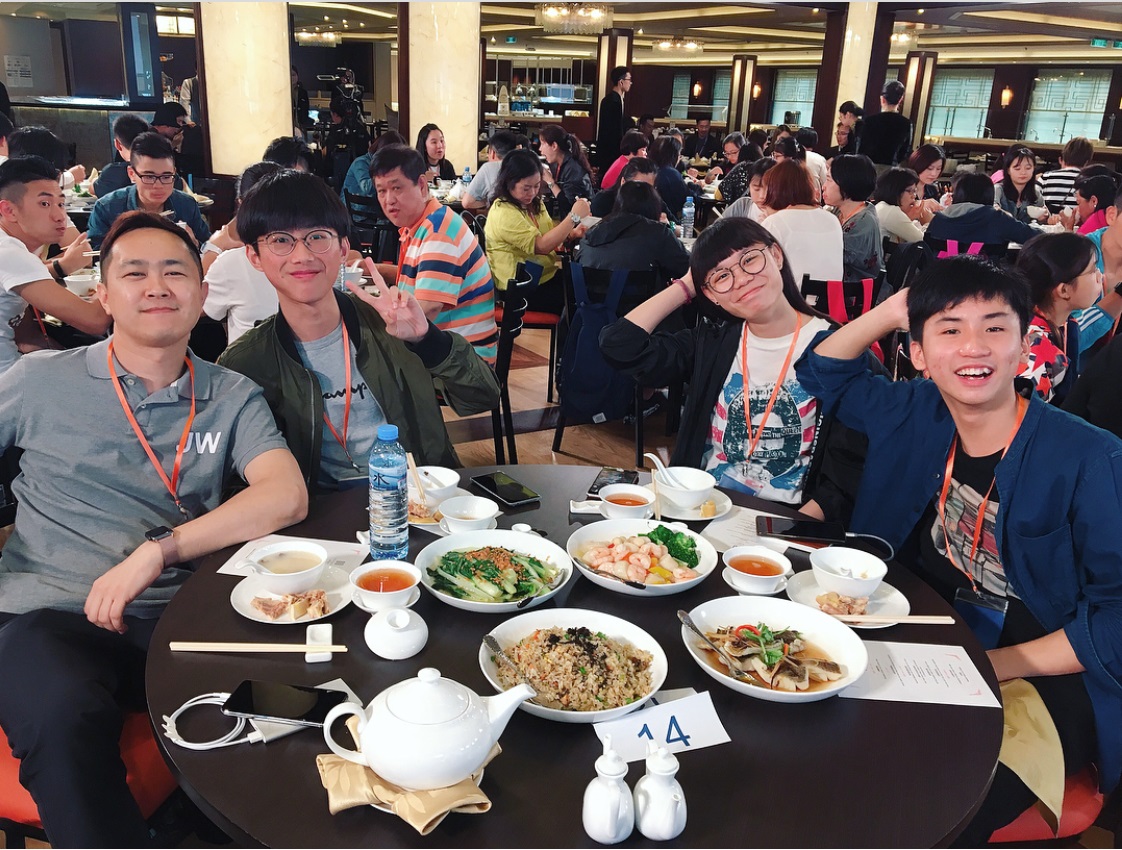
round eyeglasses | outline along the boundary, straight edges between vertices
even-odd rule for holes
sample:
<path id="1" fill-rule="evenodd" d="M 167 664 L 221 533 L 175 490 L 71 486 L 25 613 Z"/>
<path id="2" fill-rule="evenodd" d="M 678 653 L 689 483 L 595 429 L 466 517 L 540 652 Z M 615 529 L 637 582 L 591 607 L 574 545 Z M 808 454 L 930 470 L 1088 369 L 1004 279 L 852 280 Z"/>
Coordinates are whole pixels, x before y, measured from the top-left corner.
<path id="1" fill-rule="evenodd" d="M 340 237 L 335 232 L 323 229 L 310 231 L 302 237 L 298 237 L 292 234 L 280 231 L 271 233 L 258 240 L 258 244 L 263 243 L 274 255 L 283 256 L 291 254 L 294 250 L 297 242 L 302 242 L 309 251 L 315 254 L 323 254 L 329 251 Z"/>
<path id="2" fill-rule="evenodd" d="M 764 250 L 753 248 L 744 251 L 740 254 L 734 267 L 714 269 L 704 280 L 704 286 L 717 294 L 728 293 L 732 288 L 735 280 L 733 268 L 739 268 L 745 275 L 754 276 L 760 274 L 766 266 L 766 255 Z"/>

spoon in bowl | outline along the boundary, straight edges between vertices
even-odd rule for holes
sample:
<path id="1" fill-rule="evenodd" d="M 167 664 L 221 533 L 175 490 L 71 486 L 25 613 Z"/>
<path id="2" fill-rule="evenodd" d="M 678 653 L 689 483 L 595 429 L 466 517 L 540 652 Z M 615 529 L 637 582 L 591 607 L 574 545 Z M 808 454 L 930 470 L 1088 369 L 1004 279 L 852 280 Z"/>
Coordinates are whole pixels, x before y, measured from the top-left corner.
<path id="1" fill-rule="evenodd" d="M 656 473 L 660 478 L 662 482 L 681 489 L 688 489 L 676 478 L 670 472 L 657 455 L 651 452 L 646 452 L 643 457 L 650 459 L 654 464 L 656 468 Z"/>
<path id="2" fill-rule="evenodd" d="M 535 697 L 529 701 L 534 702 L 538 702 L 538 690 L 529 680 L 518 666 L 504 651 L 492 634 L 488 633 L 483 635 L 483 644 L 493 653 L 494 657 L 503 663 L 511 669 L 522 683 L 529 685 L 535 691 Z"/>
<path id="3" fill-rule="evenodd" d="M 679 609 L 676 614 L 681 622 L 698 636 L 724 660 L 731 675 L 738 680 L 761 687 L 765 687 L 757 681 L 753 675 L 738 668 L 733 660 L 726 652 L 711 641 L 696 624 L 687 611 Z"/>

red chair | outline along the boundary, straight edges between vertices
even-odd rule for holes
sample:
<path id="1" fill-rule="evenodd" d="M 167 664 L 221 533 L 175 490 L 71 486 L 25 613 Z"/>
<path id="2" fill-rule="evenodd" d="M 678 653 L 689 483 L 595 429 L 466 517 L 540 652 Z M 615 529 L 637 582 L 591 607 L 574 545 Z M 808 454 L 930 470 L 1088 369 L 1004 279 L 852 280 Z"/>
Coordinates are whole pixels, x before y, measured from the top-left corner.
<path id="1" fill-rule="evenodd" d="M 1088 768 L 1066 778 L 1063 805 L 1058 833 L 1054 834 L 1048 823 L 1034 804 L 1011 823 L 994 832 L 989 843 L 1033 842 L 1079 835 L 1095 823 L 1104 805 L 1104 798 L 1098 787 L 1097 775 L 1093 768 Z"/>
<path id="2" fill-rule="evenodd" d="M 126 715 L 120 741 L 121 754 L 127 770 L 127 783 L 144 817 L 149 819 L 178 787 L 161 754 L 146 713 L 131 712 Z M 12 754 L 5 737 L 0 736 L 0 828 L 5 834 L 7 848 L 23 848 L 27 838 L 43 841 L 47 840 L 37 808 L 31 796 L 18 780 L 20 762 Z"/>
<path id="3" fill-rule="evenodd" d="M 800 290 L 804 298 L 820 312 L 824 312 L 841 326 L 871 310 L 878 286 L 882 278 L 865 278 L 859 281 L 821 281 L 810 278 L 809 274 L 804 274 Z M 870 347 L 875 356 L 883 363 L 884 356 L 879 343 L 875 343 Z"/>

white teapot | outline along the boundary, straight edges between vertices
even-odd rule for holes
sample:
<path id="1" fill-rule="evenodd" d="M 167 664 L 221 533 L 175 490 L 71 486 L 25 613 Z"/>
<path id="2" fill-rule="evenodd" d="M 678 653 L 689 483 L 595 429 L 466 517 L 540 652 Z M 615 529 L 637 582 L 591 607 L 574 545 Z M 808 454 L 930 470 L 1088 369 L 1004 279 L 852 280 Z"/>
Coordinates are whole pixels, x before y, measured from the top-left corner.
<path id="1" fill-rule="evenodd" d="M 367 712 L 357 703 L 344 703 L 329 711 L 324 724 L 324 738 L 332 752 L 353 762 L 368 766 L 382 778 L 407 790 L 431 790 L 452 785 L 470 776 L 481 767 L 517 707 L 536 692 L 525 683 L 493 697 L 482 698 L 463 685 L 441 677 L 435 668 L 422 668 L 417 677 L 397 683 L 376 696 Z M 357 716 L 361 753 L 340 746 L 333 740 L 330 729 L 334 721 L 346 715 Z"/>

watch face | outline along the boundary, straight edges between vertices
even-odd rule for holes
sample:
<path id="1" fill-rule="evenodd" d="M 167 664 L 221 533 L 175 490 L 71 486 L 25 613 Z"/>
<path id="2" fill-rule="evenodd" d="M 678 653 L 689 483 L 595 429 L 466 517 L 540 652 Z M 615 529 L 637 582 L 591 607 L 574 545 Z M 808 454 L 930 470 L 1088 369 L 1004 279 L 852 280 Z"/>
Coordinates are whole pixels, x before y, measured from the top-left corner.
<path id="1" fill-rule="evenodd" d="M 159 526 L 145 532 L 145 539 L 152 541 L 157 541 L 162 538 L 169 536 L 173 533 L 171 528 L 164 526 Z"/>

